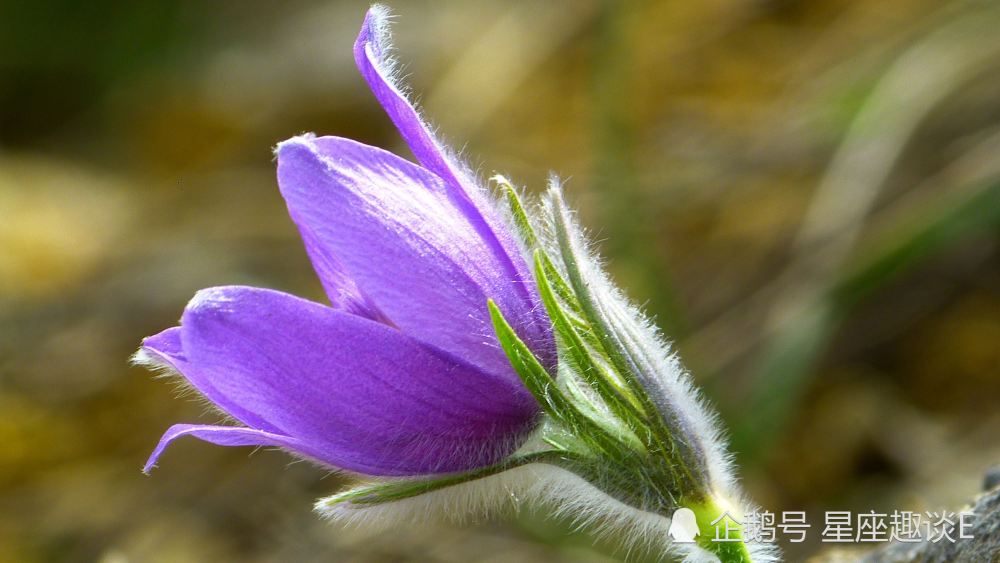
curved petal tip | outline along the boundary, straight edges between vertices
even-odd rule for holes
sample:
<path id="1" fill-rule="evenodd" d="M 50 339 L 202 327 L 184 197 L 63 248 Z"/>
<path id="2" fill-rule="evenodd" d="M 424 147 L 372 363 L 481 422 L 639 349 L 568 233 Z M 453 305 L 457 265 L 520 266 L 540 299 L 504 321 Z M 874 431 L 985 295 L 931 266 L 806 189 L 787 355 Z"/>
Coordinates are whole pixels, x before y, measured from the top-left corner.
<path id="1" fill-rule="evenodd" d="M 373 4 L 367 12 L 354 46 L 356 53 L 363 53 L 366 45 L 370 46 L 373 53 L 380 63 L 385 63 L 385 55 L 389 45 L 389 24 L 392 17 L 391 11 L 386 6 L 379 4 Z"/>
<path id="2" fill-rule="evenodd" d="M 199 425 L 187 424 L 177 424 L 172 426 L 166 431 L 143 467 L 143 473 L 148 475 L 154 467 L 165 449 L 175 440 L 184 436 L 192 436 L 217 445 L 226 446 L 269 446 L 282 447 L 298 451 L 303 454 L 304 447 L 296 440 L 290 437 L 244 427 L 232 426 Z"/>

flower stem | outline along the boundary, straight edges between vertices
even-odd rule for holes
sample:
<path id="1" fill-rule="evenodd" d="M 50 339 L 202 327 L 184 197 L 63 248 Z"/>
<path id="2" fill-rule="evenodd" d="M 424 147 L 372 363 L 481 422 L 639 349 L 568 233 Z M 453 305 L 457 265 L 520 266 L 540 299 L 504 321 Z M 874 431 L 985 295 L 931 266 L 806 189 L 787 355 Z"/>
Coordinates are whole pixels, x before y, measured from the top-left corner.
<path id="1" fill-rule="evenodd" d="M 720 498 L 710 497 L 687 505 L 695 514 L 696 522 L 701 533 L 696 539 L 700 547 L 716 555 L 722 563 L 752 563 L 751 555 L 747 545 L 744 541 L 740 527 L 742 513 L 730 503 Z"/>

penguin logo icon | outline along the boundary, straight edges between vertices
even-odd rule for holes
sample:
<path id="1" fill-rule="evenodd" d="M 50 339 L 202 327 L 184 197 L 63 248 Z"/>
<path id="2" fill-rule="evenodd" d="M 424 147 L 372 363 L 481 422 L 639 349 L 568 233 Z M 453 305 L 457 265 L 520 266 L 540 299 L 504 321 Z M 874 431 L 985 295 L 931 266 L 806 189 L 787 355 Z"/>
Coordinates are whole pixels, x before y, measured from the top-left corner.
<path id="1" fill-rule="evenodd" d="M 668 530 L 668 534 L 675 543 L 695 543 L 695 537 L 701 534 L 697 524 L 695 514 L 690 508 L 679 508 L 673 514 L 670 526 Z"/>

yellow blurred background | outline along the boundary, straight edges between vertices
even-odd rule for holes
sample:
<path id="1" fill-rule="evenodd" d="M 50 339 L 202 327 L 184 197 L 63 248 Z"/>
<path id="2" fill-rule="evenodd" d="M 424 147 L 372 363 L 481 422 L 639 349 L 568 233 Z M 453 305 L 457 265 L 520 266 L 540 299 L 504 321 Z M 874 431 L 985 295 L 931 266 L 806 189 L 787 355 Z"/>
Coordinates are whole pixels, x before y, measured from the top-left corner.
<path id="1" fill-rule="evenodd" d="M 568 197 L 596 238 L 615 278 L 663 327 L 729 427 L 741 474 L 752 497 L 770 511 L 806 510 L 814 527 L 807 544 L 783 546 L 790 561 L 821 551 L 817 530 L 824 510 L 957 509 L 979 490 L 984 471 L 1000 461 L 1000 8 L 990 1 L 887 0 L 790 0 L 459 2 L 393 1 L 397 52 L 429 118 L 485 177 L 499 171 L 537 193 L 551 170 L 566 178 Z M 324 299 L 277 189 L 271 151 L 276 142 L 305 131 L 339 135 L 409 154 L 353 67 L 351 47 L 367 2 L 0 1 L 0 561 L 603 561 L 615 552 L 534 513 L 511 521 L 417 527 L 375 535 L 322 523 L 311 511 L 312 500 L 341 488 L 343 479 L 277 452 L 215 447 L 189 439 L 173 446 L 148 478 L 139 469 L 163 430 L 175 422 L 216 422 L 218 415 L 127 360 L 142 338 L 173 325 L 195 290 L 224 283 L 257 285 Z"/>

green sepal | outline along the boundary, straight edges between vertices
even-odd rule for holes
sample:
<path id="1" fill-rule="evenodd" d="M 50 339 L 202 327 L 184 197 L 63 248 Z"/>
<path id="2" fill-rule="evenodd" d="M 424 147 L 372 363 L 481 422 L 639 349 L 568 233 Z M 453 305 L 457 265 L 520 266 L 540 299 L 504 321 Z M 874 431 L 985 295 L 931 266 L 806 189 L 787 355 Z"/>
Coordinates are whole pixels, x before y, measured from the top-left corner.
<path id="1" fill-rule="evenodd" d="M 558 189 L 552 189 L 550 193 L 554 232 L 561 259 L 568 277 L 568 282 L 580 304 L 583 316 L 593 326 L 593 332 L 605 352 L 614 370 L 621 378 L 626 388 L 630 390 L 644 413 L 648 414 L 641 439 L 650 445 L 655 453 L 663 457 L 664 464 L 679 491 L 696 495 L 701 493 L 698 481 L 687 464 L 691 458 L 683 440 L 677 440 L 671 427 L 661 414 L 640 380 L 640 367 L 648 364 L 639 347 L 635 345 L 634 335 L 628 333 L 628 323 L 616 323 L 601 306 L 581 268 L 582 262 L 570 233 L 568 212 Z M 628 343 L 622 341 L 623 337 L 629 339 Z"/>
<path id="2" fill-rule="evenodd" d="M 556 421 L 566 426 L 592 449 L 600 450 L 612 455 L 621 455 L 623 448 L 617 432 L 583 413 L 562 391 L 555 380 L 541 364 L 537 358 L 515 332 L 492 299 L 489 299 L 488 306 L 496 335 L 513 368 L 529 391 L 535 398 L 544 412 Z"/>
<path id="3" fill-rule="evenodd" d="M 570 235 L 568 226 L 569 220 L 566 216 L 565 206 L 558 192 L 552 192 L 553 202 L 553 224 L 560 255 L 568 276 L 569 288 L 577 300 L 583 317 L 588 320 L 597 339 L 617 372 L 626 378 L 626 384 L 638 391 L 642 389 L 633 381 L 636 366 L 629 352 L 617 337 L 611 322 L 600 308 L 590 286 L 586 282 L 580 267 L 580 261 Z M 640 398 L 644 395 L 637 393 Z"/>
<path id="4" fill-rule="evenodd" d="M 510 182 L 503 176 L 498 175 L 493 177 L 493 181 L 497 183 L 503 191 L 505 199 L 516 227 L 525 246 L 530 250 L 538 246 L 538 239 L 530 220 L 527 215 L 526 211 L 516 190 Z"/>
<path id="5" fill-rule="evenodd" d="M 569 307 L 579 322 L 584 322 L 582 320 L 583 312 L 579 301 L 572 289 L 546 253 L 542 252 L 540 255 L 536 253 L 535 257 L 536 261 L 536 277 L 545 277 L 549 282 L 554 292 L 562 302 L 569 306 Z"/>
<path id="6" fill-rule="evenodd" d="M 554 291 L 555 284 L 550 277 L 554 269 L 546 268 L 546 263 L 551 264 L 543 251 L 537 249 L 534 256 L 535 271 L 539 292 L 557 335 L 562 341 L 570 363 L 575 367 L 577 372 L 594 390 L 615 414 L 633 431 L 642 427 L 645 414 L 634 395 L 622 385 L 621 381 L 593 357 L 592 353 L 568 315 L 559 304 Z"/>

